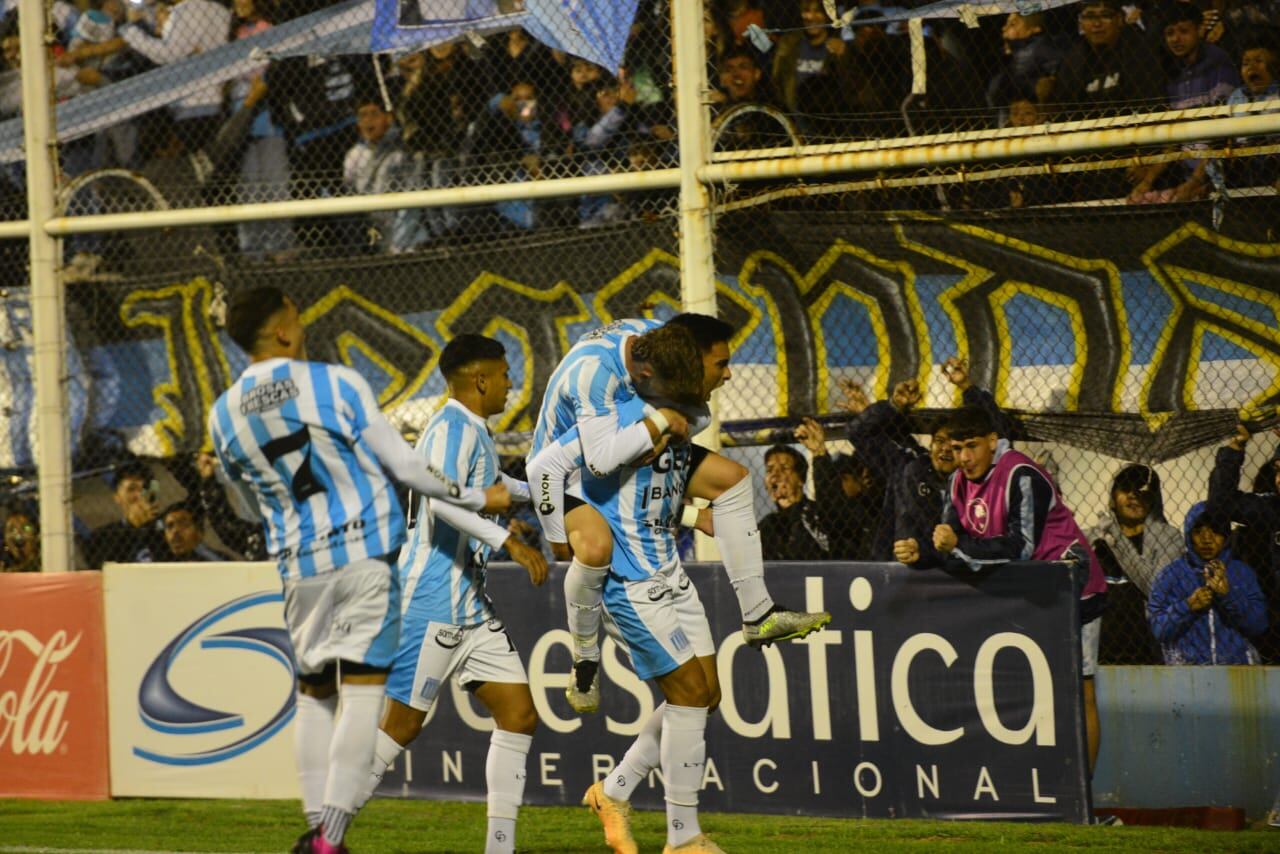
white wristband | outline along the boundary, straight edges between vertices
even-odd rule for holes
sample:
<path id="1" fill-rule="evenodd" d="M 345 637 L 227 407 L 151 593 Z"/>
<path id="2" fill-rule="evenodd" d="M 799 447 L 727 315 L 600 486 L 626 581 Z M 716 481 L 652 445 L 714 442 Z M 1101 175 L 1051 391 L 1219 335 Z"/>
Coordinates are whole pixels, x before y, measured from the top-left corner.
<path id="1" fill-rule="evenodd" d="M 699 515 L 699 508 L 691 504 L 686 504 L 682 510 L 680 520 L 680 526 L 687 528 L 692 528 L 696 527 Z"/>
<path id="2" fill-rule="evenodd" d="M 669 428 L 670 423 L 667 417 L 660 410 L 656 410 L 646 417 L 653 423 L 660 436 Z"/>

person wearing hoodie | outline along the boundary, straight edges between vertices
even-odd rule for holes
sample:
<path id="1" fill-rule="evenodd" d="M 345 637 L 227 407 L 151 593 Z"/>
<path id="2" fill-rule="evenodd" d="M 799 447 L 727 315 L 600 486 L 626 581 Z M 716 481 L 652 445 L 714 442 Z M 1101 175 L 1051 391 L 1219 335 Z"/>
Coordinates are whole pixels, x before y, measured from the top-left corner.
<path id="1" fill-rule="evenodd" d="M 1245 493 L 1239 489 L 1241 470 L 1250 433 L 1244 425 L 1237 425 L 1236 432 L 1217 452 L 1209 482 L 1207 506 L 1210 513 L 1227 516 L 1231 521 L 1247 526 L 1255 532 L 1264 531 L 1269 545 L 1268 566 L 1259 568 L 1274 574 L 1280 569 L 1280 445 L 1276 448 L 1264 470 L 1270 469 L 1272 477 L 1270 490 L 1259 494 Z"/>
<path id="2" fill-rule="evenodd" d="M 1090 772 L 1096 763 L 1100 734 L 1094 683 L 1102 609 L 1105 603 L 1106 581 L 1103 570 L 1048 472 L 1000 436 L 993 416 L 981 407 L 965 406 L 944 423 L 958 465 L 950 480 L 942 521 L 932 532 L 932 545 L 944 561 L 944 569 L 957 572 L 976 572 L 1013 561 L 1049 561 L 1069 564 L 1080 587 L 1081 646 L 1084 708 Z M 898 555 L 905 564 L 921 560 L 918 553 Z"/>
<path id="3" fill-rule="evenodd" d="M 1274 628 L 1280 625 L 1280 444 L 1255 474 L 1249 491 L 1240 490 L 1241 471 L 1250 434 L 1243 425 L 1238 425 L 1236 432 L 1217 452 L 1214 468 L 1210 476 L 1207 503 L 1210 512 L 1227 515 L 1232 521 L 1242 526 L 1235 531 L 1235 551 L 1256 573 L 1260 583 L 1269 599 L 1273 628 L 1258 643 L 1259 651 L 1266 663 L 1280 662 L 1280 632 Z"/>
<path id="4" fill-rule="evenodd" d="M 1183 552 L 1183 535 L 1165 519 L 1159 475 L 1150 466 L 1134 464 L 1123 467 L 1111 485 L 1109 508 L 1096 525 L 1087 531 L 1087 536 L 1107 576 L 1108 602 L 1100 642 L 1100 661 L 1115 664 L 1154 664 L 1160 662 L 1160 653 L 1150 632 L 1146 617 L 1146 605 L 1157 573 Z"/>
<path id="5" fill-rule="evenodd" d="M 1185 520 L 1186 553 L 1162 569 L 1157 576 L 1148 605 L 1148 616 L 1153 633 L 1161 644 L 1166 664 L 1260 664 L 1260 656 L 1249 639 L 1261 635 L 1267 628 L 1266 602 L 1252 569 L 1232 556 L 1227 544 L 1232 524 L 1227 516 L 1206 511 L 1206 502 L 1193 505 Z"/>

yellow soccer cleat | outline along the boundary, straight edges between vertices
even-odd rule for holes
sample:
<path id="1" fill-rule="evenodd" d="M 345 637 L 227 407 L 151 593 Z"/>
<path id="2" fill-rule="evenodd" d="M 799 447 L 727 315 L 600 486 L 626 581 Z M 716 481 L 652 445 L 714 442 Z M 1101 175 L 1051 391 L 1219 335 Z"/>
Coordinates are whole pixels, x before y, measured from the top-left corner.
<path id="1" fill-rule="evenodd" d="M 663 854 L 727 854 L 718 845 L 704 834 L 699 835 L 678 846 L 674 847 L 668 844 L 664 849 Z"/>
<path id="2" fill-rule="evenodd" d="M 614 854 L 638 854 L 638 847 L 632 835 L 630 825 L 631 805 L 626 801 L 613 799 L 605 794 L 603 781 L 596 781 L 584 794 L 582 804 L 588 806 L 602 823 L 606 842 Z"/>
<path id="3" fill-rule="evenodd" d="M 775 606 L 763 619 L 755 623 L 744 623 L 742 631 L 745 642 L 750 646 L 758 648 L 780 641 L 802 638 L 826 626 L 831 620 L 831 615 L 827 612 L 797 612 L 788 610 L 779 606 Z"/>

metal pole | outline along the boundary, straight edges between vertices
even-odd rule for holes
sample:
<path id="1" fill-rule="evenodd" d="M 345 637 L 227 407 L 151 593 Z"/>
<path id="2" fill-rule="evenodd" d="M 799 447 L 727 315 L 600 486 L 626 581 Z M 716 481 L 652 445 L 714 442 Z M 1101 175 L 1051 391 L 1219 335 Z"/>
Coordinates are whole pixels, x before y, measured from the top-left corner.
<path id="1" fill-rule="evenodd" d="M 682 304 L 686 311 L 716 316 L 716 284 L 712 237 L 712 222 L 708 189 L 698 178 L 699 170 L 710 161 L 710 128 L 708 111 L 704 102 L 707 88 L 705 46 L 701 1 L 680 0 L 672 3 L 673 59 L 680 168 L 679 237 Z M 717 393 L 710 403 L 711 423 L 698 437 L 699 443 L 713 450 L 720 450 Z M 697 531 L 695 538 L 695 553 L 699 560 L 717 560 L 719 556 L 714 540 Z"/>
<path id="2" fill-rule="evenodd" d="M 634 173 L 622 172 L 591 176 L 521 182 L 303 200 L 85 216 L 58 217 L 46 223 L 45 231 L 60 236 L 82 233 L 166 228 L 199 225 L 354 214 L 391 210 L 435 207 L 479 205 L 515 200 L 529 200 L 624 192 L 648 189 L 668 189 L 680 186 L 680 169 L 669 168 Z"/>
<path id="3" fill-rule="evenodd" d="M 55 215 L 56 140 L 52 122 L 52 92 L 49 54 L 45 41 L 47 25 L 45 4 L 39 0 L 21 0 L 19 18 L 24 139 L 27 153 L 26 176 L 29 219 L 30 270 L 37 432 L 36 457 L 43 572 L 73 570 L 70 480 L 64 293 L 59 276 L 60 242 L 40 227 Z"/>
<path id="4" fill-rule="evenodd" d="M 1012 160 L 1045 155 L 1057 155 L 1128 148 L 1182 144 L 1238 136 L 1262 136 L 1280 131 L 1280 114 L 1243 116 L 1230 119 L 1209 119 L 1169 125 L 1129 127 L 1075 132 L 1064 134 L 1048 132 L 1052 126 L 1042 126 L 1043 132 L 1039 135 L 872 150 L 864 150 L 780 159 L 709 163 L 700 170 L 699 177 L 709 183 L 714 183 L 822 176 L 838 173 L 939 166 L 956 163 L 993 160 Z"/>

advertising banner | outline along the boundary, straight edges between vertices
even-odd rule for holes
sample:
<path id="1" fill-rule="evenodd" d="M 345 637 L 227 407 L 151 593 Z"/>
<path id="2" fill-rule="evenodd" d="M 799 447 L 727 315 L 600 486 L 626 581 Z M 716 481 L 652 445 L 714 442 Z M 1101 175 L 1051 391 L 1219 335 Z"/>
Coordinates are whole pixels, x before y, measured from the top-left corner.
<path id="1" fill-rule="evenodd" d="M 1084 821 L 1088 809 L 1076 595 L 1069 574 L 1057 564 L 1019 564 L 965 577 L 909 570 L 897 564 L 770 564 L 768 582 L 777 601 L 834 614 L 830 628 L 805 640 L 754 651 L 742 643 L 738 607 L 726 577 L 717 564 L 689 567 L 717 638 L 722 704 L 709 720 L 702 804 L 711 810 L 878 817 L 1002 818 Z M 624 753 L 660 697 L 626 668 L 612 642 L 604 650 L 601 712 L 579 718 L 562 695 L 571 659 L 559 573 L 534 592 L 523 572 L 491 571 L 490 594 L 527 666 L 541 722 L 529 756 L 526 803 L 576 804 L 590 783 L 606 774 Z M 408 756 L 386 775 L 381 795 L 482 800 L 490 722 L 482 708 L 457 685 L 449 685 Z M 662 788 L 653 774 L 634 803 L 660 807 Z"/>
<path id="2" fill-rule="evenodd" d="M 283 600 L 278 573 L 271 564 L 157 564 L 149 565 L 108 565 L 104 572 L 111 743 L 111 784 L 115 796 L 289 798 L 298 796 L 290 723 L 295 711 L 294 672 L 290 643 L 283 627 Z"/>
<path id="3" fill-rule="evenodd" d="M 66 799 L 102 799 L 108 797 L 107 708 L 101 577 L 95 573 L 0 574 L 0 797 L 32 797 Z"/>

